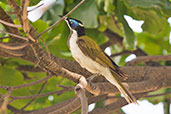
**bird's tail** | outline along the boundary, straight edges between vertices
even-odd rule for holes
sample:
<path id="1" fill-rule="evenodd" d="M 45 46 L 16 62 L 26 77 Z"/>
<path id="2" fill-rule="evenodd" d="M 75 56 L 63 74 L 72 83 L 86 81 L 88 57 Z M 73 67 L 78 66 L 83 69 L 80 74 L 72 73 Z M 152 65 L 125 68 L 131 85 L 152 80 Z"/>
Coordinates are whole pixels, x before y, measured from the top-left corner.
<path id="1" fill-rule="evenodd" d="M 134 96 L 130 93 L 128 89 L 126 88 L 119 82 L 120 83 L 117 87 L 118 89 L 121 93 L 121 95 L 122 93 L 124 97 L 128 103 L 134 103 L 138 104 L 138 103 Z"/>
<path id="2" fill-rule="evenodd" d="M 117 87 L 121 94 L 123 94 L 124 97 L 128 103 L 134 103 L 138 104 L 138 103 L 135 98 L 129 91 L 126 87 L 125 88 L 123 84 L 122 84 L 117 76 L 117 74 L 116 74 L 112 72 L 111 71 L 112 75 L 108 75 L 104 77 L 111 83 Z"/>

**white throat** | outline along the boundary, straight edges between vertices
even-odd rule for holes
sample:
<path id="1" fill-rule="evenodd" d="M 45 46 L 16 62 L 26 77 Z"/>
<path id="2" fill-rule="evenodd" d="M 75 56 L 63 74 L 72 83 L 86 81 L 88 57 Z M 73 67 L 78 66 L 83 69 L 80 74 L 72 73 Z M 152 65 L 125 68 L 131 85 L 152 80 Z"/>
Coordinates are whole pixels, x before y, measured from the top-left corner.
<path id="1" fill-rule="evenodd" d="M 65 17 L 65 20 L 70 30 L 72 30 L 72 29 L 69 24 L 69 23 L 66 19 Z"/>
<path id="2" fill-rule="evenodd" d="M 74 46 L 72 45 L 77 45 L 76 40 L 77 42 L 78 36 L 78 35 L 76 31 L 75 30 L 71 30 L 71 33 L 69 37 L 69 42 L 68 43 L 70 48 Z M 71 48 L 70 50 L 72 51 Z"/>

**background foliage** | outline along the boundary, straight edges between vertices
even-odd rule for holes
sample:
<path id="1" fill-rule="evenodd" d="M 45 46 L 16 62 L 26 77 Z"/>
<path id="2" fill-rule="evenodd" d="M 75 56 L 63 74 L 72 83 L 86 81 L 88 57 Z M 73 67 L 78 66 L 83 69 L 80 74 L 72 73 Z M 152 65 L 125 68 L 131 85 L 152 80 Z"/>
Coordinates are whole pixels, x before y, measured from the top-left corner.
<path id="1" fill-rule="evenodd" d="M 87 35 L 91 37 L 100 45 L 104 44 L 109 40 L 103 33 L 107 28 L 124 38 L 123 43 L 123 47 L 117 44 L 110 46 L 112 54 L 120 52 L 127 50 L 131 51 L 136 49 L 138 47 L 143 50 L 149 55 L 166 55 L 171 54 L 171 46 L 169 43 L 170 26 L 167 20 L 171 15 L 171 2 L 168 0 L 85 0 L 87 1 L 83 4 L 75 11 L 68 17 L 76 18 L 84 23 L 86 30 Z M 0 58 L 0 85 L 4 85 L 13 86 L 22 84 L 34 81 L 40 79 L 46 75 L 45 73 L 40 73 L 24 72 L 27 75 L 23 75 L 21 71 L 17 70 L 18 65 L 33 65 L 25 61 L 13 58 Z M 67 38 L 69 34 L 69 30 L 65 22 L 63 21 L 51 30 L 46 33 L 42 36 L 50 50 L 50 53 L 61 58 L 73 59 L 69 50 L 67 46 Z M 70 11 L 74 6 L 80 2 L 80 0 L 57 0 L 57 3 L 52 6 L 48 11 L 46 11 L 42 18 L 31 24 L 38 30 L 39 34 L 46 29 L 54 23 L 59 19 L 58 15 L 63 15 Z M 53 101 L 49 100 L 48 97 L 42 97 L 37 99 L 30 105 L 26 109 L 30 110 L 43 108 L 55 104 L 59 103 L 75 96 L 74 91 L 70 92 L 67 92 L 61 95 L 53 95 Z M 58 77 L 54 77 L 48 80 L 47 86 L 43 89 L 42 93 L 43 93 L 59 90 L 62 88 L 57 87 L 56 84 L 65 85 L 76 85 L 71 81 L 63 78 L 59 76 Z M 139 20 L 143 20 L 144 22 L 142 26 L 143 32 L 139 33 L 134 32 L 129 26 L 127 21 L 125 20 L 124 15 L 130 16 L 134 19 Z M 12 93 L 13 96 L 30 95 L 36 94 L 40 88 L 42 84 L 38 84 L 30 87 L 17 90 Z M 154 104 L 156 103 L 163 102 L 169 105 L 169 96 L 161 96 L 163 97 L 148 98 L 148 100 Z M 25 99 L 23 100 L 17 100 L 10 103 L 17 108 L 21 108 L 32 99 Z M 8 12 L 12 12 L 12 10 L 6 1 L 7 0 L 1 0 L 0 5 L 4 10 Z M 117 57 L 117 61 L 118 65 L 123 66 L 125 65 L 125 59 L 129 54 Z M 166 92 L 171 91 L 170 89 L 163 89 L 150 94 L 162 93 Z M 36 4 L 41 0 L 31 0 L 30 6 Z M 15 15 L 10 15 L 16 24 L 19 22 Z M 3 42 L 7 42 L 11 39 L 5 38 L 7 39 L 0 39 L 2 43 Z M 171 66 L 166 62 L 159 62 L 165 66 Z M 5 94 L 5 90 L 0 89 L 0 93 Z M 41 41 L 40 41 L 42 48 L 46 49 Z M 0 33 L 0 36 L 7 36 L 6 34 Z M 2 25 L 0 25 L 0 29 L 3 30 L 4 29 Z"/>

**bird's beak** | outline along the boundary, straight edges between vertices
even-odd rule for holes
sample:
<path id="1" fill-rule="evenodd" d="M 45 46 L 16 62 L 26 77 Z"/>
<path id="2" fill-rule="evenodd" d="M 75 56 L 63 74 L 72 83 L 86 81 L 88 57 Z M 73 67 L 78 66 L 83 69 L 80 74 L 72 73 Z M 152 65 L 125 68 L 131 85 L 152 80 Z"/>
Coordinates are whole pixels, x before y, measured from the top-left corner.
<path id="1" fill-rule="evenodd" d="M 69 29 L 73 30 L 72 29 L 70 26 L 69 22 L 69 18 L 67 17 L 64 18 L 65 21 L 69 27 Z M 65 16 L 59 15 L 58 16 L 62 18 Z"/>
<path id="2" fill-rule="evenodd" d="M 65 21 L 68 20 L 68 17 L 65 17 L 64 19 Z M 65 16 L 59 15 L 58 16 L 62 18 Z"/>

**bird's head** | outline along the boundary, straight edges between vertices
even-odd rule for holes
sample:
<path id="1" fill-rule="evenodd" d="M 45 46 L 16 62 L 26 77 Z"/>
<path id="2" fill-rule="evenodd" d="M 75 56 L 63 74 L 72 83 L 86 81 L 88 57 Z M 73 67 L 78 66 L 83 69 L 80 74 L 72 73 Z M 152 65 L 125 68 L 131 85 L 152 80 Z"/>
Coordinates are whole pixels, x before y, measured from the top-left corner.
<path id="1" fill-rule="evenodd" d="M 82 22 L 76 19 L 66 17 L 65 20 L 68 26 L 72 32 L 77 32 L 78 36 L 82 36 L 86 34 L 85 33 L 84 26 Z"/>

